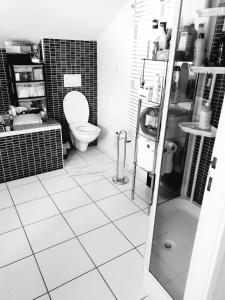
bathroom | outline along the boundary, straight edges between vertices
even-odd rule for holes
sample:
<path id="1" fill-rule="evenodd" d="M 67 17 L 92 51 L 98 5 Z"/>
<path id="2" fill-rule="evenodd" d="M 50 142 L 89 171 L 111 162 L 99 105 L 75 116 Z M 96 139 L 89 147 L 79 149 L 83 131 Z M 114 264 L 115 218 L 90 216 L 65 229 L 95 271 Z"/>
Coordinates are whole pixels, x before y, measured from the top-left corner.
<path id="1" fill-rule="evenodd" d="M 101 1 L 77 1 L 67 0 L 67 5 L 61 1 L 54 1 L 54 11 L 50 1 L 40 1 L 33 7 L 25 0 L 19 4 L 14 0 L 0 3 L 0 124 L 0 299 L 8 300 L 41 299 L 84 299 L 153 300 L 224 299 L 224 247 L 225 227 L 224 223 L 223 158 L 224 82 L 224 64 L 217 61 L 219 42 L 222 38 L 225 11 L 223 1 L 188 1 L 152 0 L 119 0 L 108 3 Z M 166 22 L 167 31 L 162 34 L 167 42 L 162 51 L 153 52 L 160 57 L 152 57 L 153 21 L 157 19 Z M 195 41 L 202 45 L 207 39 L 205 59 L 199 63 L 193 53 Z M 210 122 L 210 128 L 199 128 L 200 118 L 204 125 Z M 187 53 L 187 34 L 192 37 Z M 149 127 L 149 116 L 155 118 Z M 198 60 L 202 59 L 203 52 L 198 55 Z M 196 39 L 200 34 L 204 41 Z M 34 23 L 34 17 L 41 19 Z"/>

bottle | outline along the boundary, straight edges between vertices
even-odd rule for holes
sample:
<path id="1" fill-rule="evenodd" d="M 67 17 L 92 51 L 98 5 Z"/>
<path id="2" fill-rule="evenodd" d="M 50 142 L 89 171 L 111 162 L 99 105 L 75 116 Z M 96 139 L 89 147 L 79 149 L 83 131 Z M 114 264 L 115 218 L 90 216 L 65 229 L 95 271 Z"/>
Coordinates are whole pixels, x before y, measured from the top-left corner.
<path id="1" fill-rule="evenodd" d="M 191 27 L 187 25 L 182 29 L 180 30 L 179 37 L 179 41 L 177 50 L 180 51 L 184 52 L 185 56 L 188 56 L 190 52 L 191 42 L 192 36 L 190 28 Z"/>
<path id="2" fill-rule="evenodd" d="M 204 23 L 200 23 L 197 31 L 197 35 L 198 37 L 200 33 L 205 33 L 204 28 Z"/>
<path id="3" fill-rule="evenodd" d="M 159 46 L 159 50 L 163 50 L 166 49 L 167 43 L 166 27 L 166 22 L 160 22 L 160 25 L 158 31 L 158 36 Z"/>
<path id="4" fill-rule="evenodd" d="M 9 117 L 8 117 L 4 119 L 5 125 L 5 131 L 7 132 L 11 131 L 11 121 Z"/>
<path id="5" fill-rule="evenodd" d="M 194 53 L 194 62 L 193 62 L 195 66 L 200 66 L 202 65 L 205 58 L 206 44 L 205 34 L 204 33 L 200 33 L 198 38 L 195 42 Z"/>
<path id="6" fill-rule="evenodd" d="M 151 39 L 150 54 L 151 52 L 150 58 L 154 60 L 158 59 L 157 58 L 157 52 L 159 48 L 158 33 L 158 20 L 154 19 L 152 22 L 152 30 Z"/>
<path id="7" fill-rule="evenodd" d="M 192 37 L 192 32 L 191 25 L 186 25 L 184 28 L 184 33 L 186 36 L 186 42 L 185 46 L 184 53 L 185 60 L 188 60 L 190 56 L 191 51 Z"/>
<path id="8" fill-rule="evenodd" d="M 179 83 L 180 85 L 180 78 L 181 70 L 180 66 L 175 66 L 174 68 L 173 75 L 173 79 L 172 83 L 171 92 L 172 103 L 175 104 L 178 102 L 179 88 L 180 88 Z"/>
<path id="9" fill-rule="evenodd" d="M 212 111 L 210 107 L 210 103 L 207 101 L 206 103 L 202 105 L 202 107 L 200 111 L 199 120 L 199 128 L 203 130 L 208 130 L 210 129 L 210 125 L 211 119 Z"/>
<path id="10" fill-rule="evenodd" d="M 182 98 L 178 100 L 183 100 L 183 102 L 186 101 L 187 88 L 188 84 L 189 74 L 189 68 L 188 63 L 183 63 L 180 68 L 180 76 L 179 85 L 180 95 Z"/>
<path id="11" fill-rule="evenodd" d="M 160 102 L 161 98 L 160 100 L 161 88 L 162 83 L 161 79 L 160 74 L 156 74 L 156 81 L 153 87 L 152 96 L 152 101 L 156 103 L 160 103 Z"/>
<path id="12" fill-rule="evenodd" d="M 189 56 L 186 56 L 185 59 L 187 59 L 189 61 L 193 61 L 194 53 L 194 48 L 195 42 L 199 34 L 198 33 L 195 28 L 195 26 L 193 22 L 191 25 L 190 23 L 190 26 L 191 40 L 190 49 Z M 203 25 L 204 28 L 204 24 L 201 24 L 198 26 Z M 204 33 L 204 29 L 203 32 L 201 33 Z"/>
<path id="13" fill-rule="evenodd" d="M 222 30 L 222 34 L 218 44 L 218 50 L 217 61 L 216 65 L 225 67 L 225 18 L 224 20 L 223 28 Z"/>
<path id="14" fill-rule="evenodd" d="M 166 49 L 170 49 L 170 44 L 172 32 L 172 29 L 168 28 L 167 31 L 167 42 Z"/>

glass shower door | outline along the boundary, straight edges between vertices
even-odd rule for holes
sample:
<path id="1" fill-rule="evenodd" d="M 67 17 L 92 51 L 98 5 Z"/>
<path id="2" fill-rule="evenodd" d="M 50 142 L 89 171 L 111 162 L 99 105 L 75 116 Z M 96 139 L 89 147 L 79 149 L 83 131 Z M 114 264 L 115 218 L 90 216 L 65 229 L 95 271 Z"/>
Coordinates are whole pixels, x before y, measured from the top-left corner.
<path id="1" fill-rule="evenodd" d="M 179 50 L 183 48 L 182 40 L 183 32 L 187 33 L 192 31 L 192 36 L 198 33 L 194 31 L 192 20 L 190 21 L 187 16 L 187 11 L 189 8 L 189 14 L 195 16 L 194 12 L 198 9 L 204 8 L 205 1 L 193 1 L 193 5 L 190 9 L 190 1 L 184 0 L 180 9 L 177 26 L 178 32 L 176 41 L 173 36 L 174 55 L 172 64 L 170 59 L 169 74 L 167 80 L 167 89 L 165 97 L 164 116 L 162 123 L 159 148 L 159 155 L 157 155 L 156 178 L 156 189 L 150 214 L 150 220 L 148 234 L 151 238 L 146 245 L 145 266 L 145 286 L 148 286 L 150 298 L 164 300 L 168 299 L 179 300 L 183 300 L 192 253 L 201 207 L 190 199 L 185 192 L 187 181 L 187 171 L 190 167 L 191 161 L 196 158 L 191 155 L 195 141 L 192 134 L 186 132 L 181 125 L 195 121 L 195 116 L 198 104 L 196 99 L 201 88 L 201 84 L 205 86 L 205 79 L 192 69 L 193 61 L 193 51 L 189 50 L 188 54 L 183 50 Z M 189 178 L 195 176 L 189 172 Z"/>

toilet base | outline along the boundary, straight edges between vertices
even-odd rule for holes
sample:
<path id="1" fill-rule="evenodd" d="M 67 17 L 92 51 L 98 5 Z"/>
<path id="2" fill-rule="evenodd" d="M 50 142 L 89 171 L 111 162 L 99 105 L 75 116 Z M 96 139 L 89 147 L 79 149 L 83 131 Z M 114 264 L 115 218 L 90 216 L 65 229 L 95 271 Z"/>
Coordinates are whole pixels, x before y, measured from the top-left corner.
<path id="1" fill-rule="evenodd" d="M 79 151 L 83 152 L 87 150 L 88 144 L 89 143 L 79 142 L 79 141 L 75 139 L 75 146 Z"/>

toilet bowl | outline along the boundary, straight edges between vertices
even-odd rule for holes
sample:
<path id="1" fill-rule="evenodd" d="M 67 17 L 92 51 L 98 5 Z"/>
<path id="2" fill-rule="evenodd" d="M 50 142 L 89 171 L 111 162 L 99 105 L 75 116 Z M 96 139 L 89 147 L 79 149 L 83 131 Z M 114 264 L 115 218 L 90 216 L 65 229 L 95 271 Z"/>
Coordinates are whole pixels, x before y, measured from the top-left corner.
<path id="1" fill-rule="evenodd" d="M 78 150 L 82 151 L 86 150 L 89 143 L 95 140 L 98 136 L 101 130 L 100 128 L 92 124 L 88 123 L 89 115 L 89 106 L 86 97 L 81 93 L 77 91 L 70 91 L 65 97 L 63 103 L 64 114 L 69 125 L 71 139 L 73 144 Z"/>

